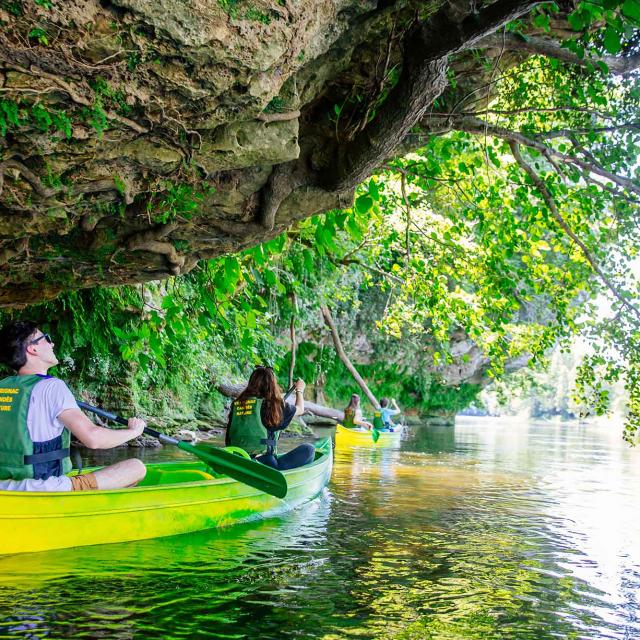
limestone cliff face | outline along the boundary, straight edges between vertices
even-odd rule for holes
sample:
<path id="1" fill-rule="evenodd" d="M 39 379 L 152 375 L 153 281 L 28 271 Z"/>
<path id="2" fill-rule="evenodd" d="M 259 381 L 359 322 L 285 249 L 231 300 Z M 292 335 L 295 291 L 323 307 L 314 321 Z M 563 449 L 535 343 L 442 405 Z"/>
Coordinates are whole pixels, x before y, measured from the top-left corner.
<path id="1" fill-rule="evenodd" d="M 0 306 L 20 306 L 53 297 L 65 289 L 147 281 L 190 271 L 198 261 L 238 250 L 277 234 L 297 219 L 335 207 L 349 205 L 353 188 L 398 148 L 432 102 L 446 89 L 445 75 L 451 64 L 464 71 L 457 90 L 473 77 L 471 61 L 460 52 L 533 6 L 534 2 L 501 0 L 478 10 L 477 3 L 367 0 L 116 0 L 112 2 L 93 0 L 2 0 L 0 10 Z M 395 65 L 402 70 L 398 83 L 390 87 L 388 70 Z M 338 123 L 335 105 L 350 105 Z"/>

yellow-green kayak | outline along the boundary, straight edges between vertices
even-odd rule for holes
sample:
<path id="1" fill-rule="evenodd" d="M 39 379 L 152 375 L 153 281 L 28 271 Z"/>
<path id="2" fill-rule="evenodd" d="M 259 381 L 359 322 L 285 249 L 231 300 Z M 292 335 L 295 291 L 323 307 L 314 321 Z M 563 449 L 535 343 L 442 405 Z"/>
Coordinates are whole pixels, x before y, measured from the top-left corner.
<path id="1" fill-rule="evenodd" d="M 360 445 L 382 447 L 392 446 L 400 442 L 401 436 L 401 428 L 397 428 L 394 432 L 388 432 L 380 431 L 376 442 L 373 438 L 373 431 L 347 428 L 340 424 L 336 424 L 336 445 L 356 446 Z"/>
<path id="2" fill-rule="evenodd" d="M 332 469 L 332 448 L 330 438 L 316 442 L 316 460 L 309 465 L 283 472 L 287 479 L 288 491 L 286 498 L 282 500 L 227 477 L 214 478 L 203 463 L 196 461 L 158 463 L 147 465 L 147 475 L 141 484 L 133 488 L 105 491 L 59 492 L 32 492 L 0 491 L 0 555 L 163 537 L 238 523 L 267 515 L 271 516 L 297 506 L 319 494 L 330 478 Z"/>

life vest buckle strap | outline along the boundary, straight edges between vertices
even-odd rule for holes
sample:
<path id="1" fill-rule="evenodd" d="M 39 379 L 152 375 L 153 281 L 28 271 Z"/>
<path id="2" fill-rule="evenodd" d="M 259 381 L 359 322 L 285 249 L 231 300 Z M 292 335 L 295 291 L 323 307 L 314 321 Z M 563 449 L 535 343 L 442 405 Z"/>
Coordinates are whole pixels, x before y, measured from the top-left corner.
<path id="1" fill-rule="evenodd" d="M 260 440 L 260 444 L 265 445 L 272 447 L 274 447 L 277 445 L 277 441 L 273 438 L 263 438 Z"/>
<path id="2" fill-rule="evenodd" d="M 65 448 L 52 451 L 24 456 L 24 465 L 34 465 L 63 459 L 70 456 L 70 448 Z"/>

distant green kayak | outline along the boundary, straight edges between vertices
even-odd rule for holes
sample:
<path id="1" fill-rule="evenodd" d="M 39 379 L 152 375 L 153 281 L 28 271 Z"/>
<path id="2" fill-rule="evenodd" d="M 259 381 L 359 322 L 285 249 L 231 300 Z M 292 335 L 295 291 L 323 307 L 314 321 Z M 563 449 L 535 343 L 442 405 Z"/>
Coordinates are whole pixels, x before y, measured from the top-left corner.
<path id="1" fill-rule="evenodd" d="M 0 555 L 163 537 L 233 524 L 286 511 L 317 496 L 329 481 L 332 469 L 332 448 L 330 438 L 317 441 L 315 461 L 309 465 L 283 472 L 289 485 L 286 499 L 280 499 L 226 477 L 214 478 L 203 463 L 198 461 L 173 462 L 148 464 L 145 480 L 138 487 L 106 491 L 59 492 L 32 492 L 0 491 Z"/>

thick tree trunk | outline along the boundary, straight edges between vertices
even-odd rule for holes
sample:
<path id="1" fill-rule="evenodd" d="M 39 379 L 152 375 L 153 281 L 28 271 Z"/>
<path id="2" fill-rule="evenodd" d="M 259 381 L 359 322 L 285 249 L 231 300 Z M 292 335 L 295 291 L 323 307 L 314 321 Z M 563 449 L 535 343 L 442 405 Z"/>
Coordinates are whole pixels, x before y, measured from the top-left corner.
<path id="1" fill-rule="evenodd" d="M 295 370 L 297 346 L 295 322 L 297 313 L 297 299 L 294 291 L 292 291 L 289 295 L 292 306 L 292 313 L 290 323 L 291 358 L 289 370 L 288 384 L 288 388 L 292 387 L 294 383 L 294 374 Z"/>
<path id="2" fill-rule="evenodd" d="M 305 400 L 305 412 L 319 417 L 328 418 L 338 421 L 343 421 L 345 412 L 311 402 Z M 244 390 L 246 385 L 230 383 L 226 381 L 213 382 L 215 387 L 220 393 L 228 397 L 235 398 Z"/>
<path id="3" fill-rule="evenodd" d="M 325 305 L 321 305 L 321 310 L 325 323 L 331 331 L 332 337 L 336 351 L 340 359 L 352 375 L 354 379 L 363 392 L 376 409 L 380 406 L 378 401 L 368 387 L 364 380 L 355 368 L 346 354 L 343 347 L 329 308 Z"/>
<path id="4" fill-rule="evenodd" d="M 320 180 L 321 186 L 330 191 L 342 192 L 354 187 L 365 179 L 382 163 L 391 156 L 447 85 L 446 75 L 450 56 L 474 45 L 478 41 L 490 35 L 509 22 L 529 11 L 537 4 L 538 0 L 497 0 L 478 11 L 472 11 L 460 21 L 459 15 L 452 17 L 450 3 L 444 3 L 437 13 L 424 22 L 415 26 L 406 39 L 403 64 L 399 80 L 377 112 L 376 117 L 347 144 L 339 147 L 337 161 L 332 163 Z"/>

